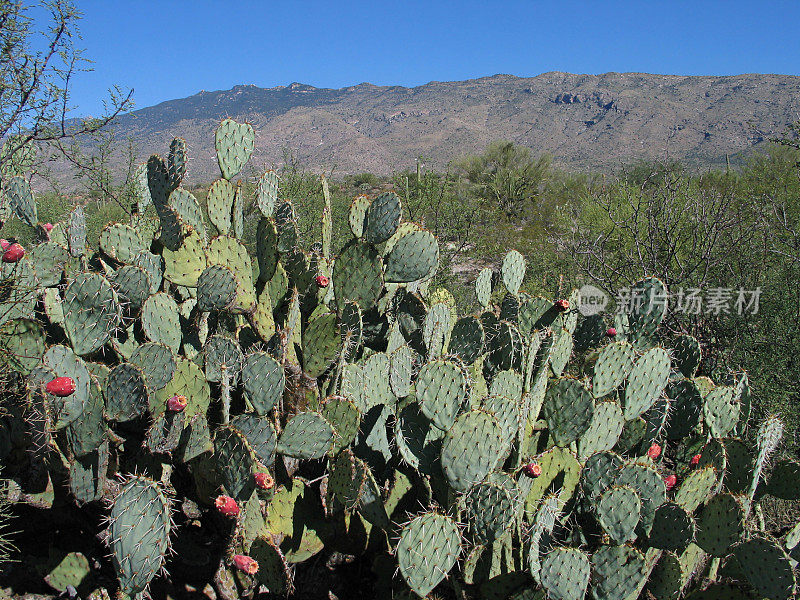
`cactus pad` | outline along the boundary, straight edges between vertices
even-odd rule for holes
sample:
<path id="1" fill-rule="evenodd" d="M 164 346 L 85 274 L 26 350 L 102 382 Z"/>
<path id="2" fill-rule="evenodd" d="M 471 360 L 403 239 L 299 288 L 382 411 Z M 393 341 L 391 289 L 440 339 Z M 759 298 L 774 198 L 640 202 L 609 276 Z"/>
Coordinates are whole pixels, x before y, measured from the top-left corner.
<path id="1" fill-rule="evenodd" d="M 542 411 L 555 444 L 561 446 L 565 446 L 575 441 L 589 429 L 595 408 L 592 395 L 578 380 L 569 378 L 562 378 L 548 388 Z"/>
<path id="2" fill-rule="evenodd" d="M 547 591 L 548 597 L 554 600 L 583 600 L 589 584 L 591 568 L 589 557 L 583 552 L 576 548 L 555 548 L 546 554 L 541 562 L 541 567 L 539 575 L 542 587 Z"/>
<path id="3" fill-rule="evenodd" d="M 335 443 L 335 433 L 332 425 L 319 414 L 314 412 L 304 412 L 296 415 L 289 420 L 279 438 L 277 449 L 279 453 L 296 458 L 312 459 L 321 458 L 329 452 Z"/>
<path id="4" fill-rule="evenodd" d="M 413 592 L 424 598 L 443 580 L 454 565 L 460 552 L 460 537 L 458 527 L 452 519 L 444 515 L 431 512 L 416 517 L 402 531 L 396 553 L 401 574 Z"/>
<path id="5" fill-rule="evenodd" d="M 64 312 L 64 327 L 73 349 L 79 355 L 89 354 L 97 350 L 110 340 L 115 328 L 120 324 L 121 314 L 117 297 L 110 283 L 100 275 L 92 273 L 83 273 L 74 278 L 64 292 L 63 308 Z"/>
<path id="6" fill-rule="evenodd" d="M 596 507 L 598 522 L 615 543 L 622 544 L 635 537 L 634 530 L 639 521 L 642 504 L 638 494 L 631 486 L 613 486 L 604 492 L 598 501 Z"/>

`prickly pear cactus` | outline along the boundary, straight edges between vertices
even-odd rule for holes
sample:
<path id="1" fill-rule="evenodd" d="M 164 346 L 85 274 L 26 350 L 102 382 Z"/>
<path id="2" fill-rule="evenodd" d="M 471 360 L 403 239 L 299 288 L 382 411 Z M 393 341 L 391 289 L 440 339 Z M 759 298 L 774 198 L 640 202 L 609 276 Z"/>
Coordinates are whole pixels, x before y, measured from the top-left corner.
<path id="1" fill-rule="evenodd" d="M 206 209 L 181 185 L 192 158 L 185 140 L 173 140 L 166 160 L 154 155 L 137 172 L 137 207 L 130 223 L 109 223 L 94 250 L 87 247 L 84 209 L 79 206 L 47 241 L 2 269 L 4 289 L 0 344 L 6 366 L 25 378 L 27 427 L 52 481 L 72 497 L 71 510 L 87 510 L 107 500 L 107 541 L 122 596 L 140 597 L 164 568 L 173 540 L 180 548 L 191 527 L 172 525 L 173 504 L 225 541 L 215 545 L 216 586 L 244 597 L 263 583 L 271 592 L 290 594 L 296 565 L 317 555 L 343 552 L 367 558 L 386 597 L 425 597 L 451 584 L 459 597 L 631 600 L 649 593 L 659 600 L 679 598 L 707 580 L 715 583 L 697 597 L 723 597 L 728 592 L 787 600 L 796 592 L 797 534 L 773 540 L 762 529 L 759 504 L 764 496 L 798 499 L 798 462 L 777 457 L 784 427 L 778 418 L 768 418 L 757 431 L 755 446 L 738 438 L 751 414 L 747 374 L 716 384 L 702 373 L 702 348 L 695 338 L 662 333 L 664 283 L 649 277 L 635 286 L 647 305 L 615 323 L 576 312 L 577 293 L 553 301 L 525 293 L 526 257 L 513 249 L 474 281 L 479 312 L 458 316 L 450 292 L 430 287 L 439 266 L 439 242 L 422 225 L 403 221 L 404 208 L 397 193 L 356 197 L 348 211 L 347 240 L 335 240 L 328 180 L 320 180 L 319 240 L 302 240 L 293 199 L 284 198 L 276 172 L 261 175 L 252 198 L 238 179 L 255 148 L 253 127 L 226 118 L 215 132 L 215 147 L 221 174 L 209 190 Z M 15 217 L 38 229 L 36 198 L 19 173 L 3 185 Z M 258 211 L 256 240 L 241 240 L 248 206 Z M 47 576 L 65 582 L 60 569 Z"/>

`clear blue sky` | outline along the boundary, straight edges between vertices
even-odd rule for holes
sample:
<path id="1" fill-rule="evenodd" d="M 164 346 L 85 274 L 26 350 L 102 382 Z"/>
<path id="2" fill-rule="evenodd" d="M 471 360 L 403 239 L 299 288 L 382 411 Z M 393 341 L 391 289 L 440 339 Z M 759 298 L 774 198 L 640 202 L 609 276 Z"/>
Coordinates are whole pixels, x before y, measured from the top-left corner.
<path id="1" fill-rule="evenodd" d="M 250 83 L 267 88 L 296 81 L 320 87 L 341 87 L 366 81 L 376 84 L 414 86 L 434 80 L 459 80 L 501 73 L 530 76 L 553 70 L 592 74 L 630 71 L 687 75 L 757 73 L 800 74 L 800 4 L 797 0 L 657 1 L 485 1 L 437 2 L 301 1 L 75 0 L 84 15 L 80 23 L 86 56 L 94 60 L 94 72 L 80 75 L 75 83 L 73 101 L 81 115 L 98 113 L 104 93 L 113 83 L 133 89 L 137 108 L 207 90 L 217 90 Z"/>

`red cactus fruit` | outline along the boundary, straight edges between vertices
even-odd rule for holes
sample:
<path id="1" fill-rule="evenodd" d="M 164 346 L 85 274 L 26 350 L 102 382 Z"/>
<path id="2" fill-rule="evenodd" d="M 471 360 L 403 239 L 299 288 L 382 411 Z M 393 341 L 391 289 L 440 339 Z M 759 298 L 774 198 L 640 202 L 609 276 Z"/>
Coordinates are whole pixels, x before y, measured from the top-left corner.
<path id="1" fill-rule="evenodd" d="M 565 299 L 561 299 L 554 302 L 554 307 L 560 312 L 565 312 L 569 310 L 570 304 L 568 300 Z"/>
<path id="2" fill-rule="evenodd" d="M 216 498 L 215 504 L 220 513 L 227 516 L 237 516 L 240 510 L 238 505 L 232 497 L 224 495 L 221 495 Z"/>
<path id="3" fill-rule="evenodd" d="M 664 481 L 666 485 L 666 490 L 670 490 L 674 488 L 677 482 L 677 478 L 675 474 L 670 474 L 664 478 Z"/>
<path id="4" fill-rule="evenodd" d="M 45 223 L 41 226 L 49 233 L 50 233 L 54 227 L 54 225 L 50 223 Z"/>
<path id="5" fill-rule="evenodd" d="M 320 274 L 315 277 L 315 281 L 318 287 L 322 288 L 326 288 L 329 284 L 329 278 L 325 276 Z"/>
<path id="6" fill-rule="evenodd" d="M 167 410 L 174 412 L 181 412 L 185 409 L 188 404 L 188 399 L 183 395 L 174 395 L 167 400 Z"/>
<path id="7" fill-rule="evenodd" d="M 617 330 L 613 327 L 611 327 L 607 329 L 606 334 L 607 337 L 612 338 L 616 336 L 617 334 Z"/>
<path id="8" fill-rule="evenodd" d="M 16 243 L 12 243 L 6 249 L 2 256 L 2 261 L 6 263 L 15 263 L 22 259 L 25 254 L 25 250 L 20 244 Z"/>
<path id="9" fill-rule="evenodd" d="M 541 466 L 535 462 L 530 462 L 523 467 L 523 471 L 527 476 L 532 478 L 536 478 L 540 476 L 542 472 Z"/>
<path id="10" fill-rule="evenodd" d="M 656 460 L 661 454 L 662 450 L 661 446 L 654 442 L 647 451 L 647 456 L 654 460 Z"/>
<path id="11" fill-rule="evenodd" d="M 51 394 L 58 397 L 64 397 L 72 395 L 76 389 L 75 381 L 69 377 L 58 377 L 45 384 L 46 391 Z"/>
<path id="12" fill-rule="evenodd" d="M 274 480 L 271 475 L 267 472 L 258 472 L 254 474 L 254 478 L 257 486 L 262 489 L 267 490 L 271 489 L 274 485 Z"/>
<path id="13" fill-rule="evenodd" d="M 259 563 L 254 559 L 245 555 L 234 555 L 233 561 L 236 568 L 250 575 L 253 575 L 257 573 L 259 569 Z"/>
<path id="14" fill-rule="evenodd" d="M 12 243 L 5 239 L 0 239 L 0 248 L 4 251 L 8 249 L 8 248 L 11 244 Z"/>
<path id="15" fill-rule="evenodd" d="M 701 458 L 701 454 L 696 454 L 691 458 L 690 463 L 691 466 L 696 466 L 698 465 Z"/>

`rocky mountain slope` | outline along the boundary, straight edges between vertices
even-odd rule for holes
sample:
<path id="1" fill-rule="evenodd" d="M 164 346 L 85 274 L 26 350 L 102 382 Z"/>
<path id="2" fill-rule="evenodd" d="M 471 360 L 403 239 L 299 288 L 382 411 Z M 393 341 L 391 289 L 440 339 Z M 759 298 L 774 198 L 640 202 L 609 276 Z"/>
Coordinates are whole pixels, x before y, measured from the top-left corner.
<path id="1" fill-rule="evenodd" d="M 245 84 L 226 91 L 201 92 L 191 97 L 169 101 L 128 114 L 117 123 L 121 138 L 133 137 L 143 158 L 152 153 L 165 153 L 170 139 L 178 135 L 186 139 L 193 157 L 188 178 L 190 182 L 205 182 L 218 175 L 213 151 L 213 130 L 224 116 L 251 122 L 257 132 L 256 151 L 251 162 L 259 169 L 280 164 L 283 148 L 291 148 L 307 167 L 340 173 L 371 171 L 380 174 L 411 166 L 421 154 L 431 166 L 441 168 L 457 156 L 479 152 L 492 140 L 506 139 L 552 155 L 556 164 L 567 168 L 612 170 L 637 159 L 676 159 L 695 166 L 718 165 L 783 132 L 787 124 L 800 119 L 800 77 L 780 75 L 672 76 L 631 73 L 608 73 L 596 76 L 551 72 L 527 79 L 503 74 L 458 82 L 432 82 L 415 88 L 364 84 L 338 89 L 322 89 L 298 83 L 267 89 Z"/>

